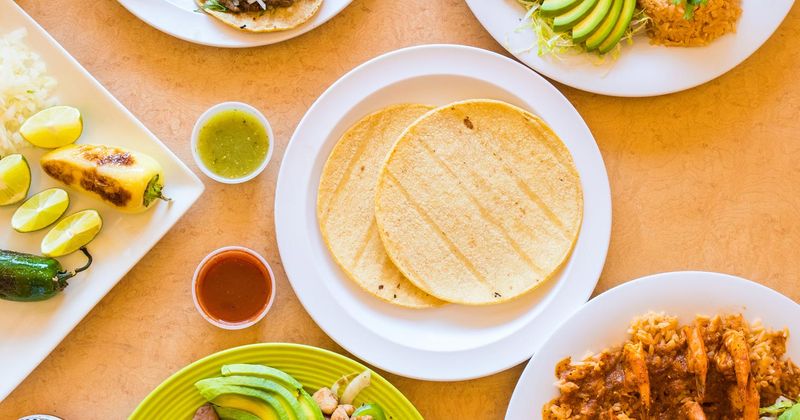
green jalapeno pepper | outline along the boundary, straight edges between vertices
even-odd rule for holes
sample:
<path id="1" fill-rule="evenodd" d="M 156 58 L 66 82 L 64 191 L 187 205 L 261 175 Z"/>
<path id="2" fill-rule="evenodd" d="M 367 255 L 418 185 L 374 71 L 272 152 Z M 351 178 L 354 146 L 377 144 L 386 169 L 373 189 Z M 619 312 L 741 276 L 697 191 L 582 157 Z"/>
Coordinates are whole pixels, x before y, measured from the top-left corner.
<path id="1" fill-rule="evenodd" d="M 25 302 L 46 300 L 56 295 L 64 289 L 68 284 L 67 280 L 79 273 L 89 268 L 92 262 L 92 257 L 84 246 L 81 250 L 88 260 L 84 266 L 72 271 L 63 270 L 61 264 L 53 258 L 4 250 L 0 250 L 0 299 Z"/>

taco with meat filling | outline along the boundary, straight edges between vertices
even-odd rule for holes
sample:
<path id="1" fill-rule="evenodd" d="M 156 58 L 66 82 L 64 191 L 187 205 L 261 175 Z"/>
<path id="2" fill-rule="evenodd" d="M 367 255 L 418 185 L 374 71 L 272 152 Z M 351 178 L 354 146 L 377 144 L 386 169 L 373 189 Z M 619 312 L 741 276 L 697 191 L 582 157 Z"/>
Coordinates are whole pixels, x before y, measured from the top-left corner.
<path id="1" fill-rule="evenodd" d="M 195 0 L 202 10 L 225 23 L 242 30 L 254 32 L 270 32 L 287 30 L 298 26 L 309 20 L 319 9 L 324 0 Z"/>

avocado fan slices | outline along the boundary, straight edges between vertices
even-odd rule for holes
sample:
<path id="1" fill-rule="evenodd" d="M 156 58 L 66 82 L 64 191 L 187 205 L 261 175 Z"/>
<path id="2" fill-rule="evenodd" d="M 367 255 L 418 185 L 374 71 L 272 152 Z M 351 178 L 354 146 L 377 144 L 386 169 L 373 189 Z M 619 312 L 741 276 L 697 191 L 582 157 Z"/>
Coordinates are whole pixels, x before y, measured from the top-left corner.
<path id="1" fill-rule="evenodd" d="M 216 412 L 216 417 L 229 420 L 324 420 L 330 416 L 339 417 L 344 414 L 356 416 L 369 416 L 376 420 L 386 420 L 391 416 L 386 416 L 381 406 L 373 402 L 364 403 L 358 407 L 354 406 L 355 400 L 362 390 L 370 386 L 371 371 L 367 370 L 343 376 L 334 383 L 331 388 L 324 387 L 315 392 L 313 396 L 308 393 L 300 382 L 290 375 L 278 369 L 258 364 L 231 364 L 222 366 L 220 370 L 221 376 L 203 379 L 196 382 L 195 386 L 207 403 L 197 409 L 194 419 L 209 418 L 209 411 Z"/>
<path id="2" fill-rule="evenodd" d="M 587 51 L 597 51 L 602 54 L 612 51 L 628 32 L 635 12 L 636 0 L 544 0 L 540 7 L 541 15 L 552 19 L 552 27 L 557 32 L 569 32 L 574 44 L 584 46 Z"/>

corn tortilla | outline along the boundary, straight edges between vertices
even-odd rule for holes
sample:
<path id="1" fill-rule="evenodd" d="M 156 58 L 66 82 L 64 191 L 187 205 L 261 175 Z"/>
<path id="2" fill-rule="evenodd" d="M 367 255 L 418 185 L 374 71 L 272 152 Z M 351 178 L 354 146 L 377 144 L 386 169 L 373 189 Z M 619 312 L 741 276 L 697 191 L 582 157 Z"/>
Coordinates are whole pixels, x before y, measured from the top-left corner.
<path id="1" fill-rule="evenodd" d="M 469 100 L 444 106 L 431 111 L 407 128 L 387 157 L 379 177 L 376 193 L 376 219 L 385 250 L 399 269 L 415 286 L 440 299 L 461 304 L 482 305 L 502 302 L 524 294 L 554 275 L 566 261 L 576 241 L 582 220 L 583 202 L 580 178 L 568 149 L 542 120 L 528 112 L 506 103 L 490 100 Z"/>
<path id="2" fill-rule="evenodd" d="M 419 308 L 435 306 L 443 303 L 417 288 L 400 273 L 385 253 L 375 222 L 374 211 L 375 187 L 382 162 L 397 138 L 407 126 L 432 108 L 424 105 L 402 104 L 383 109 L 365 117 L 348 129 L 333 149 L 323 169 L 318 193 L 317 214 L 322 235 L 336 262 L 350 278 L 368 292 L 388 302 L 406 307 Z"/>
<path id="3" fill-rule="evenodd" d="M 195 0 L 202 10 L 230 26 L 243 30 L 253 32 L 271 32 L 287 30 L 294 28 L 304 23 L 313 17 L 319 9 L 324 0 L 296 0 L 292 6 L 286 7 L 272 7 L 263 12 L 255 12 L 233 13 L 210 10 L 202 8 L 206 0 Z"/>

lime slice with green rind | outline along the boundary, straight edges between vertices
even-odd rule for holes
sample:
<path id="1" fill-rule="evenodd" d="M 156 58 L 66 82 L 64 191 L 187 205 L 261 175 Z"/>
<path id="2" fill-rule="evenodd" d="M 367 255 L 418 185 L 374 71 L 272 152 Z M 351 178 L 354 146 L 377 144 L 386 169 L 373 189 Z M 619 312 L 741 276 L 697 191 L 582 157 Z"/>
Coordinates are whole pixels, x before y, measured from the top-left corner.
<path id="1" fill-rule="evenodd" d="M 52 188 L 40 192 L 34 195 L 24 202 L 15 212 L 12 217 L 11 222 L 12 228 L 20 232 L 30 232 L 42 229 L 52 224 L 62 216 L 69 206 L 69 197 L 66 191 L 58 188 Z"/>
<path id="2" fill-rule="evenodd" d="M 21 127 L 19 131 L 23 138 L 37 147 L 48 148 L 55 148 L 74 143 L 81 135 L 83 128 L 81 113 L 77 108 L 62 105 L 50 107 L 38 112 L 26 120 Z"/>
<path id="3" fill-rule="evenodd" d="M 86 245 L 93 240 L 102 228 L 102 219 L 96 210 L 85 210 L 73 214 L 63 219 L 51 229 L 43 239 L 41 245 L 41 251 L 43 255 L 51 257 L 57 257 L 69 254 Z"/>
<path id="4" fill-rule="evenodd" d="M 31 181 L 31 174 L 30 169 L 26 160 L 21 154 L 13 154 L 0 159 L 0 206 L 13 204 L 23 200 L 27 195 Z"/>

